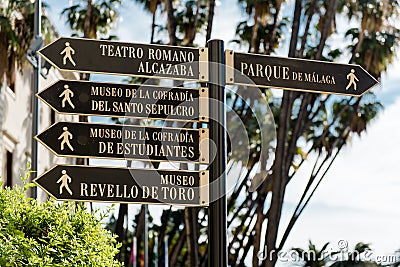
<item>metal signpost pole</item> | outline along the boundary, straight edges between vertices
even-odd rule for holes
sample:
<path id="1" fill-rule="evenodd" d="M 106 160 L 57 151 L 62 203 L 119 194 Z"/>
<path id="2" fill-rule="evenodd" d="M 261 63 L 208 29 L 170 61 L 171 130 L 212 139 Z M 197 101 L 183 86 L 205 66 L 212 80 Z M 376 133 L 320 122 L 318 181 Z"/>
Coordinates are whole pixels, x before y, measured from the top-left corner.
<path id="1" fill-rule="evenodd" d="M 209 193 L 210 199 L 208 215 L 208 267 L 227 267 L 227 225 L 226 218 L 227 214 L 226 199 L 226 137 L 225 126 L 226 122 L 225 103 L 225 64 L 224 45 L 222 40 L 211 40 L 208 42 L 209 64 L 209 80 L 208 84 L 210 103 L 210 124 L 209 135 L 211 140 L 210 151 L 215 149 L 211 154 L 215 156 L 209 168 L 210 172 L 210 180 Z"/>
<path id="2" fill-rule="evenodd" d="M 38 132 L 38 114 L 39 116 L 38 100 L 35 95 L 38 93 L 40 84 L 40 76 L 41 60 L 39 55 L 35 53 L 36 62 L 37 62 L 36 69 L 34 66 L 33 83 L 33 87 L 34 91 L 32 93 L 32 137 L 36 136 Z M 34 27 L 34 38 L 39 39 L 41 36 L 41 10 L 42 0 L 36 0 L 35 4 Z M 32 180 L 37 177 L 38 165 L 37 159 L 37 155 L 38 145 L 36 140 L 32 138 L 31 142 L 31 168 L 33 171 L 31 174 L 31 178 Z M 37 198 L 37 188 L 32 186 L 31 191 L 31 197 Z"/>
<path id="3" fill-rule="evenodd" d="M 149 267 L 148 260 L 149 260 L 148 247 L 148 215 L 147 217 L 148 211 L 148 205 L 146 204 L 144 204 L 144 241 L 144 267 Z"/>

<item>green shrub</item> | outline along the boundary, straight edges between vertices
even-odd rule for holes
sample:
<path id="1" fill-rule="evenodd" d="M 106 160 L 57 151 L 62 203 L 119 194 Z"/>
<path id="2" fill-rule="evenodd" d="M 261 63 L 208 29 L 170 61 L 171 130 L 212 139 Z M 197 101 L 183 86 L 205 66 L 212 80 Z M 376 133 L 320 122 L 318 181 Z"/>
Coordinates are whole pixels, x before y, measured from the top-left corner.
<path id="1" fill-rule="evenodd" d="M 96 215 L 104 216 L 97 211 L 96 214 L 90 214 L 82 204 L 69 203 L 59 204 L 51 200 L 44 202 L 39 202 L 27 196 L 27 190 L 34 185 L 24 182 L 24 187 L 16 185 L 13 189 L 7 188 L 3 189 L 0 183 L 0 266 L 31 267 L 64 267 L 68 266 L 101 267 L 122 266 L 113 258 L 118 252 L 119 245 L 113 235 L 102 227 L 100 222 L 102 218 L 97 218 Z M 22 179 L 26 182 L 29 175 L 28 171 L 26 177 Z"/>

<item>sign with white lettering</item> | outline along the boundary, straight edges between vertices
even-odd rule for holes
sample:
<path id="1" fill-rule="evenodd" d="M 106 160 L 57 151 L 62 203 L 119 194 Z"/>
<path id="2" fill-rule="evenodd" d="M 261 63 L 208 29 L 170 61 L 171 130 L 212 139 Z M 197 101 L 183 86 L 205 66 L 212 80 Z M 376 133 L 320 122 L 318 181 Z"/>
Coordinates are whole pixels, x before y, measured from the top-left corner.
<path id="1" fill-rule="evenodd" d="M 57 122 L 34 138 L 45 146 L 57 156 L 76 157 L 84 157 L 119 159 L 129 159 L 155 161 L 168 161 L 189 162 L 205 164 L 209 163 L 208 146 L 208 129 L 186 129 L 162 127 L 154 127 L 114 124 L 75 123 L 71 122 Z"/>
<path id="2" fill-rule="evenodd" d="M 38 94 L 38 97 L 55 110 L 60 113 L 94 115 L 120 117 L 131 117 L 153 119 L 181 120 L 188 121 L 208 121 L 208 88 L 163 87 L 150 85 L 138 85 L 94 82 L 65 80 L 59 80 Z"/>
<path id="3" fill-rule="evenodd" d="M 226 80 L 227 84 L 235 84 L 291 90 L 332 94 L 359 96 L 378 84 L 378 81 L 362 68 L 358 65 L 332 63 L 332 62 L 276 57 L 263 55 L 242 53 L 238 53 L 228 50 L 226 53 L 226 61 L 227 65 L 226 76 Z"/>
<path id="4" fill-rule="evenodd" d="M 195 48 L 147 44 L 143 44 L 76 38 L 69 38 L 61 37 L 37 52 L 59 70 L 101 73 L 164 78 L 191 80 L 202 80 L 206 81 L 208 79 L 207 62 L 207 48 Z"/>
<path id="5" fill-rule="evenodd" d="M 206 190 L 208 182 L 208 171 L 184 171 L 118 168 L 110 167 L 76 166 L 64 165 L 57 165 L 37 178 L 32 181 L 46 192 L 58 200 L 69 201 L 99 201 L 104 202 L 169 204 L 185 206 L 208 206 L 208 191 Z"/>

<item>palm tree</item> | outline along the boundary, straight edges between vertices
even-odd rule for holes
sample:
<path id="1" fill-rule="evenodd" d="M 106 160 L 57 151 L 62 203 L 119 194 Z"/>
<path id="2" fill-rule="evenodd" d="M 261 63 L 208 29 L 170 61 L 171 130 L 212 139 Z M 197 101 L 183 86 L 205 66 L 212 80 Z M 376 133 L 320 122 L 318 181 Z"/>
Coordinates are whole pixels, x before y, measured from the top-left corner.
<path id="1" fill-rule="evenodd" d="M 249 17 L 253 19 L 253 24 L 251 27 L 251 33 L 249 51 L 256 53 L 259 53 L 260 45 L 260 41 L 262 36 L 259 32 L 260 25 L 261 26 L 265 27 L 267 23 L 268 19 L 271 15 L 271 5 L 269 1 L 257 0 L 239 0 L 239 4 L 243 5 L 245 11 Z M 263 33 L 263 31 L 260 32 Z"/>
<path id="2" fill-rule="evenodd" d="M 321 59 L 322 57 L 323 50 L 325 47 L 327 38 L 333 33 L 335 17 L 338 4 L 339 0 L 328 0 L 330 1 L 325 1 L 326 7 L 325 6 L 326 12 L 321 17 L 320 22 L 321 22 L 319 26 L 320 30 L 320 39 L 319 43 L 317 47 L 317 51 L 315 57 L 317 59 Z"/>
<path id="3" fill-rule="evenodd" d="M 29 47 L 34 36 L 33 35 L 35 3 L 28 0 L 11 0 L 7 1 L 3 1 L 0 5 L 0 62 L 3 62 L 0 65 L 0 84 L 2 84 L 5 74 L 9 85 L 14 83 L 14 73 L 17 67 L 20 71 L 23 66 L 25 55 Z M 42 30 L 45 34 L 45 37 L 49 38 L 49 35 L 53 35 L 54 31 L 44 13 L 42 14 Z"/>
<path id="4" fill-rule="evenodd" d="M 74 35 L 80 35 L 85 38 L 97 39 L 99 37 L 109 39 L 113 37 L 108 35 L 110 31 L 115 25 L 118 14 L 116 10 L 122 0 L 103 0 L 99 1 L 93 0 L 87 0 L 85 5 L 80 1 L 79 3 L 66 8 L 61 13 L 67 17 L 67 23 L 74 32 Z"/>
<path id="5" fill-rule="evenodd" d="M 310 0 L 305 3 L 304 10 L 304 16 L 308 18 L 307 19 L 306 24 L 304 28 L 304 32 L 301 38 L 301 46 L 298 52 L 297 53 L 298 57 L 303 57 L 304 52 L 307 41 L 307 39 L 310 33 L 310 29 L 312 20 L 315 14 L 319 12 L 318 8 L 320 4 L 319 1 L 321 0 Z"/>
<path id="6" fill-rule="evenodd" d="M 283 32 L 285 27 L 287 27 L 287 20 L 283 18 L 279 23 L 276 28 L 274 33 L 275 37 L 273 42 L 271 42 L 271 35 L 273 24 L 265 24 L 267 25 L 260 24 L 257 28 L 258 32 L 254 37 L 253 35 L 254 25 L 249 27 L 247 19 L 241 22 L 237 25 L 236 31 L 236 35 L 240 38 L 231 41 L 241 45 L 248 46 L 248 52 L 251 52 L 253 46 L 258 47 L 254 50 L 260 53 L 269 54 L 274 51 L 277 47 L 277 45 L 283 36 Z M 259 50 L 262 43 L 263 50 Z"/>
<path id="7" fill-rule="evenodd" d="M 156 24 L 156 13 L 158 8 L 162 3 L 164 1 L 160 0 L 135 0 L 139 3 L 144 5 L 144 8 L 152 14 L 152 18 L 151 33 L 150 43 L 154 43 L 155 30 L 157 25 Z"/>
<path id="8" fill-rule="evenodd" d="M 263 53 L 268 54 L 272 53 L 276 48 L 277 43 L 280 36 L 278 36 L 282 25 L 282 21 L 280 18 L 280 13 L 282 5 L 286 0 L 269 1 L 261 0 L 239 0 L 239 4 L 243 7 L 247 15 L 253 20 L 253 25 L 249 27 L 251 27 L 251 35 L 250 42 L 249 51 L 256 53 L 260 53 L 260 46 L 262 45 L 264 50 Z M 246 24 L 247 26 L 247 19 Z"/>
<path id="9" fill-rule="evenodd" d="M 371 73 L 374 77 L 379 78 L 381 72 L 386 70 L 388 63 L 391 63 L 396 54 L 395 51 L 399 46 L 400 30 L 395 28 L 383 29 L 379 31 L 373 31 L 363 37 L 361 44 L 359 41 L 355 46 L 351 45 L 347 48 L 353 52 L 355 63 L 364 65 L 365 69 Z M 346 31 L 346 36 L 349 36 L 355 43 L 360 37 L 360 30 L 354 28 Z"/>
<path id="10" fill-rule="evenodd" d="M 356 18 L 361 20 L 361 27 L 356 29 L 351 29 L 353 32 L 353 40 L 356 45 L 352 47 L 352 56 L 349 62 L 355 62 L 356 59 L 362 48 L 364 38 L 368 37 L 372 34 L 381 32 L 385 33 L 387 31 L 393 32 L 396 29 L 386 24 L 386 21 L 393 17 L 398 11 L 399 5 L 400 5 L 398 1 L 387 1 L 369 0 L 357 1 L 341 0 L 339 6 L 339 10 L 343 12 L 345 5 L 348 9 L 347 15 L 349 19 Z M 358 36 L 354 36 L 356 32 Z M 381 70 L 377 72 L 383 71 Z"/>
<path id="11" fill-rule="evenodd" d="M 210 16 L 207 12 L 209 7 L 213 10 L 214 6 L 210 5 L 208 6 L 201 0 L 189 0 L 181 1 L 165 0 L 165 4 L 167 15 L 167 23 L 166 28 L 168 32 L 170 45 L 175 45 L 194 46 L 194 41 L 198 32 L 203 29 L 203 26 L 207 24 L 211 26 L 212 25 L 213 11 Z"/>

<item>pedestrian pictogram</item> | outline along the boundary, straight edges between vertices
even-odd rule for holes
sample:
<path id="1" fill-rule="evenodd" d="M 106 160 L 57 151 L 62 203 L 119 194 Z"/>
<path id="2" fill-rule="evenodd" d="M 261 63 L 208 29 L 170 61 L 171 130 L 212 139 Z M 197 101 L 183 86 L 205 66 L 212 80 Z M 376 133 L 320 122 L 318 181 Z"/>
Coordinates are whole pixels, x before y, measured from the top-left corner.
<path id="1" fill-rule="evenodd" d="M 352 68 L 350 72 L 347 76 L 347 80 L 349 80 L 349 82 L 347 86 L 346 85 L 346 90 L 348 90 L 352 85 L 354 86 L 354 90 L 357 90 L 357 82 L 360 80 L 356 77 L 355 72 L 354 68 L 353 70 Z"/>
<path id="2" fill-rule="evenodd" d="M 59 96 L 60 98 L 63 97 L 62 102 L 62 107 L 65 108 L 66 101 L 72 108 L 73 109 L 75 109 L 75 107 L 70 98 L 74 96 L 73 90 L 72 92 L 67 83 L 65 86 L 64 84 L 64 89 L 62 93 Z"/>
<path id="3" fill-rule="evenodd" d="M 71 47 L 69 42 L 65 42 L 65 46 L 64 50 L 60 53 L 61 55 L 65 54 L 63 58 L 63 65 L 66 65 L 67 63 L 67 59 L 71 62 L 73 66 L 76 66 L 76 64 L 72 57 L 75 53 L 75 50 Z"/>
<path id="4" fill-rule="evenodd" d="M 72 179 L 70 176 L 69 177 L 66 170 L 62 170 L 62 176 L 60 178 L 56 183 L 61 183 L 59 189 L 59 194 L 62 195 L 63 193 L 63 188 L 65 188 L 70 195 L 74 195 L 69 187 L 69 183 L 71 183 Z"/>
<path id="5" fill-rule="evenodd" d="M 72 151 L 74 151 L 74 149 L 71 145 L 69 140 L 73 138 L 73 135 L 68 131 L 68 127 L 63 127 L 63 133 L 59 136 L 58 140 L 62 140 L 60 146 L 61 144 L 61 150 L 64 150 L 66 144 L 70 149 Z"/>

